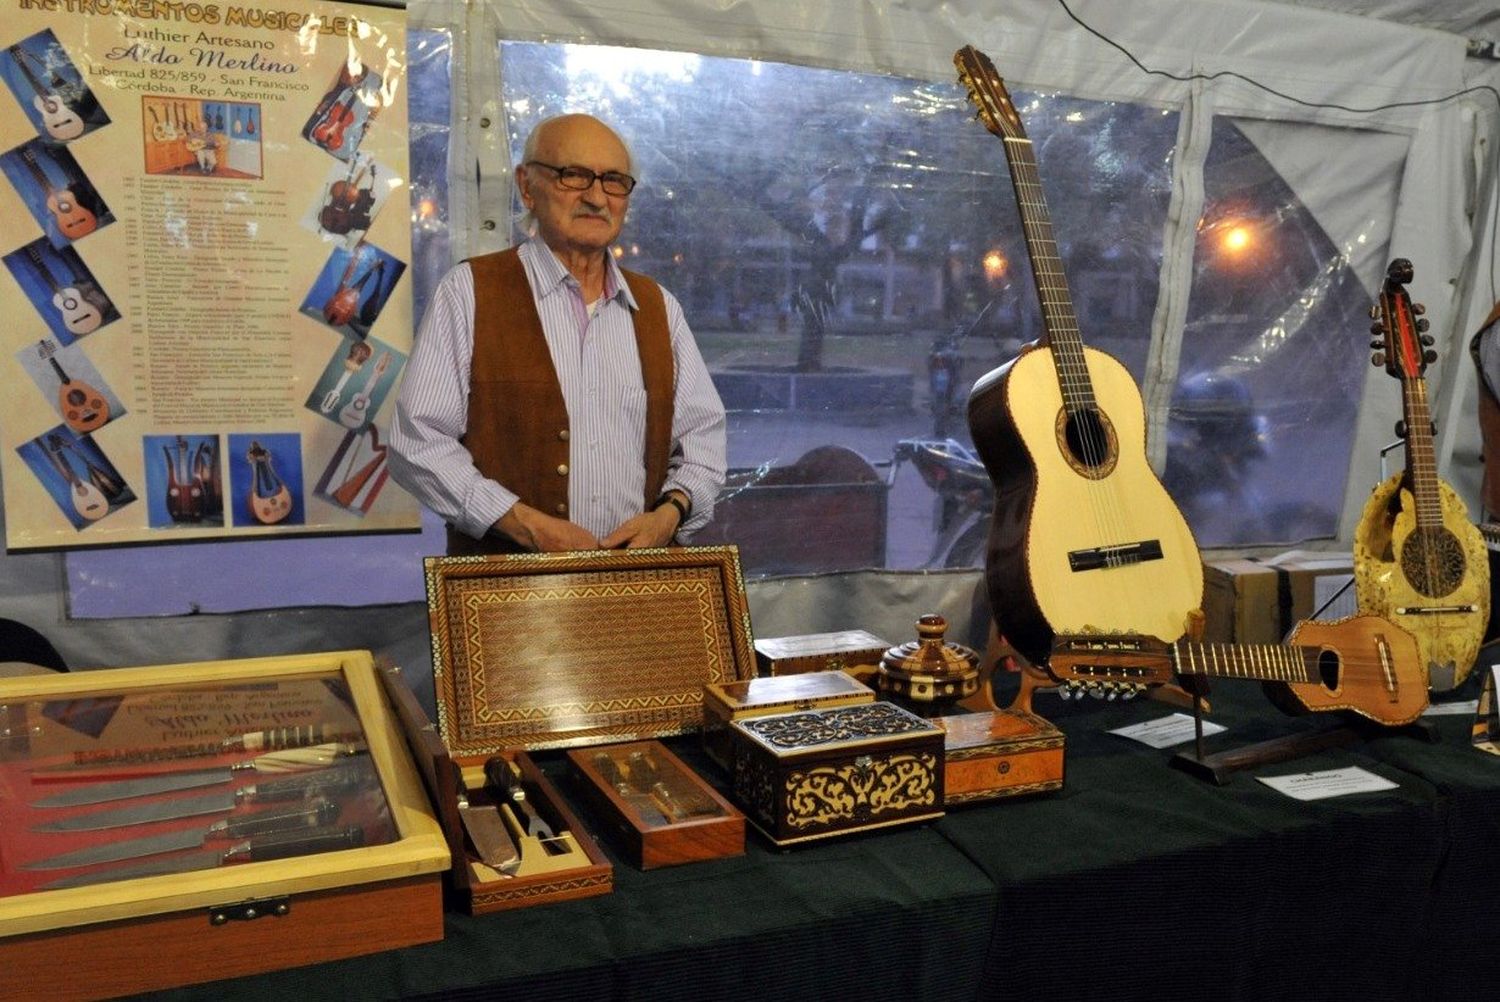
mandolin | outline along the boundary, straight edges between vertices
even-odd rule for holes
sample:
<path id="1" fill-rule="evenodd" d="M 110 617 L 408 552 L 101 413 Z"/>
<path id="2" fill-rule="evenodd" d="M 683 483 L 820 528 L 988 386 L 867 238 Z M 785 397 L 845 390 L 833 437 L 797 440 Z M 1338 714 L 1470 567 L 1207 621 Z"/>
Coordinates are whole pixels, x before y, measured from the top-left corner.
<path id="1" fill-rule="evenodd" d="M 59 435 L 51 434 L 46 437 L 45 452 L 50 460 L 72 489 L 72 504 L 78 515 L 88 521 L 96 521 L 109 513 L 109 502 L 104 492 L 92 483 L 84 483 L 64 455 L 65 442 Z"/>
<path id="2" fill-rule="evenodd" d="M 74 240 L 94 232 L 97 227 L 97 216 L 81 204 L 66 183 L 60 186 L 53 183 L 31 149 L 23 147 L 20 152 L 21 159 L 37 183 L 46 192 L 46 207 L 52 214 L 59 230 L 68 240 Z"/>
<path id="3" fill-rule="evenodd" d="M 997 490 L 986 560 L 986 583 L 1000 632 L 1024 658 L 1038 664 L 1049 656 L 1054 634 L 1098 627 L 1169 638 L 1181 636 L 1202 602 L 1203 568 L 1191 530 L 1146 459 L 1144 403 L 1129 371 L 1110 355 L 1083 345 L 1055 242 L 1032 147 L 1015 108 L 989 58 L 966 46 L 953 59 L 986 128 L 1003 141 L 1041 303 L 1045 336 L 1014 359 L 980 378 L 970 394 L 968 418 L 976 449 Z"/>
<path id="4" fill-rule="evenodd" d="M 58 400 L 60 411 L 65 421 L 72 430 L 80 434 L 88 433 L 104 425 L 110 419 L 109 403 L 99 391 L 84 381 L 70 378 L 55 357 L 56 348 L 50 340 L 43 339 L 39 346 L 39 354 L 47 360 L 59 379 Z"/>
<path id="5" fill-rule="evenodd" d="M 1357 602 L 1361 610 L 1388 617 L 1416 636 L 1433 690 L 1446 691 L 1462 683 L 1475 663 L 1488 621 L 1490 600 L 1488 560 L 1481 532 L 1469 519 L 1466 507 L 1453 489 L 1438 477 L 1424 373 L 1426 365 L 1436 359 L 1422 305 L 1411 302 L 1405 286 L 1414 276 L 1410 260 L 1396 259 L 1389 265 L 1378 303 L 1371 308 L 1374 361 L 1401 382 L 1404 415 L 1396 430 L 1405 443 L 1406 469 L 1377 486 L 1365 507 L 1355 532 L 1353 554 Z"/>
<path id="6" fill-rule="evenodd" d="M 368 270 L 356 281 L 350 282 L 362 256 L 362 240 L 350 253 L 350 258 L 335 290 L 324 304 L 322 310 L 325 321 L 332 326 L 338 327 L 347 325 L 353 320 L 359 307 L 360 298 L 364 283 L 370 274 Z"/>
<path id="7" fill-rule="evenodd" d="M 271 453 L 257 442 L 253 440 L 246 456 L 252 468 L 252 486 L 248 496 L 248 502 L 251 513 L 258 522 L 268 525 L 275 524 L 285 519 L 291 513 L 292 499 L 290 490 L 276 473 L 271 461 Z"/>
<path id="8" fill-rule="evenodd" d="M 1147 687 L 1195 676 L 1262 680 L 1274 704 L 1289 712 L 1349 710 L 1382 725 L 1399 726 L 1415 721 L 1428 705 L 1426 672 L 1416 638 L 1399 626 L 1379 616 L 1359 615 L 1332 622 L 1304 621 L 1293 630 L 1286 644 L 1241 645 L 1179 641 L 1167 643 L 1152 637 L 1090 634 L 1058 635 L 1044 672 L 1067 693 L 1107 697 L 1128 696 Z"/>

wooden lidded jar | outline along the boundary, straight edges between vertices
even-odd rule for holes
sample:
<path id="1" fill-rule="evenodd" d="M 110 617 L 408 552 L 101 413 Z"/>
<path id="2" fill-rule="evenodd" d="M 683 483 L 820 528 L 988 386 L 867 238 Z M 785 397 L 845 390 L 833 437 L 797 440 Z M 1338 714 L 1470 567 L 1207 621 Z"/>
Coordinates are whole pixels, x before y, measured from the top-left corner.
<path id="1" fill-rule="evenodd" d="M 911 704 L 918 712 L 929 714 L 975 693 L 979 684 L 979 657 L 975 651 L 963 645 L 944 641 L 947 623 L 941 615 L 925 614 L 917 622 L 918 640 L 889 648 L 881 659 L 877 682 L 879 691 Z"/>

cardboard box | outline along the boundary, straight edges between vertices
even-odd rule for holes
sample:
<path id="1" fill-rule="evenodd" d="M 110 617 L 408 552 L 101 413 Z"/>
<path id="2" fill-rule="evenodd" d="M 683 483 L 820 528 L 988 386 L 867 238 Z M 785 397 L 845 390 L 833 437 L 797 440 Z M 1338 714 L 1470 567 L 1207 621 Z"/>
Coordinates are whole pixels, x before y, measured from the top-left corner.
<path id="1" fill-rule="evenodd" d="M 448 848 L 366 651 L 329 653 L 1 679 L 0 801 L 7 820 L 0 832 L 0 985 L 18 998 L 94 998 L 141 992 L 359 955 L 443 938 L 441 874 L 450 863 Z M 65 850 L 174 831 L 201 832 L 212 822 L 272 811 L 275 805 L 260 807 L 246 789 L 284 778 L 262 755 L 284 753 L 249 747 L 240 736 L 315 725 L 358 738 L 369 750 L 358 757 L 359 770 L 372 770 L 379 784 L 331 798 L 340 831 L 356 830 L 355 847 L 231 865 L 245 839 L 207 840 L 201 848 L 51 871 L 28 868 Z M 37 768 L 178 772 L 181 765 L 221 767 L 253 759 L 261 764 L 202 791 L 246 799 L 218 813 L 60 836 L 35 830 L 40 823 L 125 805 L 171 804 L 185 796 L 177 792 L 64 808 L 44 806 L 59 783 L 42 784 Z M 152 860 L 205 868 L 129 877 L 129 873 Z M 53 889 L 43 886 L 59 878 L 98 881 Z M 307 741 L 281 736 L 300 758 Z M 318 769 L 300 772 L 311 782 Z"/>
<path id="2" fill-rule="evenodd" d="M 424 746 L 440 815 L 458 860 L 453 877 L 460 899 L 477 912 L 607 893 L 613 888 L 612 868 L 526 751 L 653 739 L 694 730 L 701 724 L 703 686 L 751 677 L 754 673 L 748 610 L 736 548 L 722 546 L 501 556 L 427 558 L 425 565 L 438 717 L 437 734 L 423 737 L 423 719 L 409 712 L 414 746 Z M 462 829 L 459 795 L 472 806 L 498 809 L 520 851 L 521 865 L 513 874 L 499 873 L 479 862 Z M 516 805 L 503 803 L 483 772 L 485 763 L 497 755 L 513 760 L 523 773 L 526 798 L 559 838 L 538 839 L 520 829 Z"/>
<path id="3" fill-rule="evenodd" d="M 733 721 L 735 795 L 752 823 L 777 845 L 784 846 L 939 817 L 943 812 L 944 732 L 935 725 L 889 702 L 874 703 L 762 716 Z"/>
<path id="4" fill-rule="evenodd" d="M 1204 585 L 1205 641 L 1225 643 L 1278 643 L 1282 636 L 1278 577 L 1275 570 L 1251 559 L 1236 558 L 1204 562 Z"/>

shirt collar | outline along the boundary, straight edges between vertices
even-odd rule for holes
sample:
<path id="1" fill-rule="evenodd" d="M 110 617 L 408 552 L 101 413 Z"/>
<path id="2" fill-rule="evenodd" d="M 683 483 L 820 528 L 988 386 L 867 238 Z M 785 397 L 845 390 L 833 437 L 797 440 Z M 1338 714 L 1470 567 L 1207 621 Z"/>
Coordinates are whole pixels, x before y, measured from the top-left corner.
<path id="1" fill-rule="evenodd" d="M 546 298 L 566 286 L 577 288 L 577 282 L 553 251 L 537 236 L 531 236 L 520 249 L 520 253 L 531 258 L 541 281 L 541 287 L 538 291 L 539 298 Z M 638 305 L 611 250 L 605 250 L 606 272 L 603 300 L 618 299 L 632 311 L 638 310 Z"/>

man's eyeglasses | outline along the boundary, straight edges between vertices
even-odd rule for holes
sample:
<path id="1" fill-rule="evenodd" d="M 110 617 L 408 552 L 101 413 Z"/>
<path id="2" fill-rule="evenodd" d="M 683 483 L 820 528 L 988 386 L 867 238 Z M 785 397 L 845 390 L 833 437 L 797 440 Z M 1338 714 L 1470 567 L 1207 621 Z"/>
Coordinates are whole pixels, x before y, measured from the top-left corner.
<path id="1" fill-rule="evenodd" d="M 598 173 L 584 166 L 558 166 L 532 160 L 526 164 L 540 166 L 554 172 L 563 187 L 573 190 L 587 190 L 598 180 L 604 193 L 619 197 L 629 195 L 638 182 L 631 175 L 615 171 Z"/>

